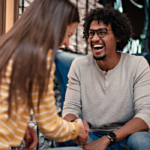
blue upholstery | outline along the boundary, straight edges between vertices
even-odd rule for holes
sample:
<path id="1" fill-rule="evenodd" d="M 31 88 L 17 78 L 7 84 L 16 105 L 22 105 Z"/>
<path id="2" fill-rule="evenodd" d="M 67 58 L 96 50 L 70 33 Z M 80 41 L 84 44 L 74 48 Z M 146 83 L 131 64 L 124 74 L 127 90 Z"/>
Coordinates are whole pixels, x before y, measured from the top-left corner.
<path id="1" fill-rule="evenodd" d="M 72 61 L 77 57 L 84 56 L 84 54 L 78 54 L 63 52 L 57 51 L 56 56 L 55 62 L 56 64 L 56 68 L 55 75 L 59 83 L 61 93 L 61 97 L 62 105 L 63 107 L 63 103 L 65 99 L 65 94 L 67 86 L 68 80 L 68 75 L 67 77 Z"/>
<path id="2" fill-rule="evenodd" d="M 63 52 L 58 51 L 56 55 L 56 61 L 55 59 L 56 67 L 55 75 L 59 83 L 61 94 L 62 105 L 63 107 L 63 103 L 65 99 L 65 94 L 67 86 L 68 80 L 68 76 L 67 76 L 72 62 L 76 57 L 85 56 L 82 54 L 78 54 Z M 142 53 L 138 54 L 133 54 L 136 55 L 145 57 L 149 64 L 150 64 L 150 55 L 146 53 Z"/>

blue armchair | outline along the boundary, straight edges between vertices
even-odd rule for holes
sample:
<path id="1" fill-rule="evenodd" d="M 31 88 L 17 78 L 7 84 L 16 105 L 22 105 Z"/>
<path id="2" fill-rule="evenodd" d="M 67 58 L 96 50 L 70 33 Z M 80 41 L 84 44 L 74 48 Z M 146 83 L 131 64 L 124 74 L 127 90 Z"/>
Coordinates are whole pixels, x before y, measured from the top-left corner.
<path id="1" fill-rule="evenodd" d="M 65 94 L 67 86 L 68 80 L 68 75 L 67 77 L 72 61 L 77 57 L 84 56 L 84 54 L 80 54 L 70 53 L 65 52 L 57 51 L 55 62 L 56 64 L 56 68 L 55 75 L 58 81 L 60 88 L 61 94 L 61 98 L 62 106 L 63 108 L 63 103 L 65 99 Z"/>

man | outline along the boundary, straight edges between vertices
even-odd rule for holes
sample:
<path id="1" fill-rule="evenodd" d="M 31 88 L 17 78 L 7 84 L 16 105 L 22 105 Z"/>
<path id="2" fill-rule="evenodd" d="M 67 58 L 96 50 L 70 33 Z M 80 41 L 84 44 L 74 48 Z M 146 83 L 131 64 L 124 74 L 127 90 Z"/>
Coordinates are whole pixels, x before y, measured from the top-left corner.
<path id="1" fill-rule="evenodd" d="M 81 57 L 74 60 L 68 75 L 69 79 L 63 111 L 63 117 L 68 121 L 78 119 L 82 109 L 82 118 L 90 125 L 89 140 L 88 136 L 84 137 L 78 137 L 75 141 L 78 145 L 82 144 L 84 150 L 105 150 L 103 149 L 111 150 L 115 149 L 119 150 L 124 148 L 132 150 L 150 150 L 150 134 L 148 131 L 150 127 L 150 70 L 147 62 L 144 57 L 121 53 L 116 50 L 123 50 L 132 35 L 132 30 L 131 25 L 125 14 L 121 13 L 109 6 L 108 7 L 89 11 L 84 20 L 84 37 L 87 38 L 93 53 L 86 56 Z M 86 143 L 88 138 L 88 145 Z"/>

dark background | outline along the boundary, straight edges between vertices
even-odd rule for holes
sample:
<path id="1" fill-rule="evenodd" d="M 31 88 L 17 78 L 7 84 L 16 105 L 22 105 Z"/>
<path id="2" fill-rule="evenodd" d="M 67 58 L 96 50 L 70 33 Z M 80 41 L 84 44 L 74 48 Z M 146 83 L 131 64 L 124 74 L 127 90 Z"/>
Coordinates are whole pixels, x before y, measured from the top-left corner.
<path id="1" fill-rule="evenodd" d="M 140 39 L 140 35 L 142 34 L 142 31 L 144 27 L 145 15 L 144 8 L 141 9 L 132 4 L 129 0 L 122 0 L 123 12 L 124 13 L 125 13 L 130 20 L 132 25 L 133 31 L 134 32 L 133 39 Z M 113 5 L 115 1 L 116 0 L 99 0 L 98 2 L 103 5 L 105 6 L 106 4 L 111 3 L 112 5 L 113 7 Z M 150 51 L 150 22 L 149 21 L 148 34 L 148 48 Z M 139 4 L 144 5 L 144 1 L 146 0 L 133 0 Z M 150 15 L 149 16 L 149 19 L 150 21 L 150 19 Z M 150 11 L 149 9 L 149 13 L 150 14 Z M 150 8 L 150 6 L 148 7 Z"/>

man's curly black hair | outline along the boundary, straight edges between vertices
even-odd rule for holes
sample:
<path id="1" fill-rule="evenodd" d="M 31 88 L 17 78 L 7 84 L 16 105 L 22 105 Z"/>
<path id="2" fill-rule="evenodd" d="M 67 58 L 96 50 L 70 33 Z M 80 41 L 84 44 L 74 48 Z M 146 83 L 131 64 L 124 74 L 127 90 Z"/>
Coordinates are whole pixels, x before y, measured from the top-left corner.
<path id="1" fill-rule="evenodd" d="M 93 20 L 97 20 L 99 22 L 97 23 L 102 22 L 107 25 L 111 24 L 112 29 L 114 34 L 116 38 L 120 40 L 121 41 L 117 43 L 117 50 L 118 50 L 122 51 L 123 49 L 126 45 L 131 37 L 132 37 L 133 33 L 131 24 L 129 20 L 124 13 L 120 13 L 119 11 L 114 9 L 114 8 L 107 4 L 105 8 L 99 8 L 91 10 L 90 12 L 85 15 L 83 27 L 84 27 L 84 31 L 83 32 L 84 36 L 83 37 L 87 39 L 88 39 L 88 33 L 90 25 Z"/>

